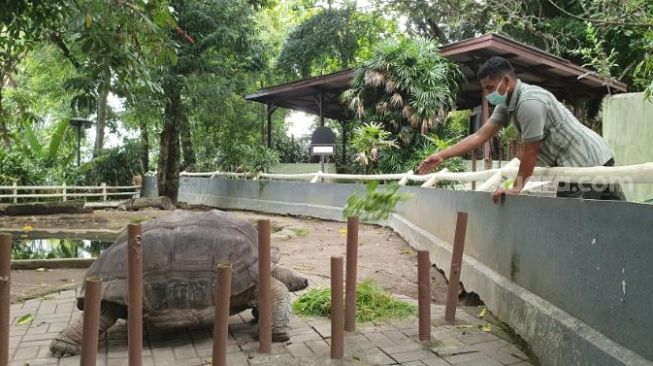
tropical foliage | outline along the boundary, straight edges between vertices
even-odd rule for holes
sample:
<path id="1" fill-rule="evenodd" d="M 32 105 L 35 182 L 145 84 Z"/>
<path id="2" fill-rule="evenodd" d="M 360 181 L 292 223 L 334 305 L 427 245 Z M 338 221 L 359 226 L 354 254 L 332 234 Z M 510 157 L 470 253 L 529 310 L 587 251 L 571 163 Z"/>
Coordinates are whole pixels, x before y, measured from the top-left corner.
<path id="1" fill-rule="evenodd" d="M 353 138 L 351 142 L 351 146 L 355 152 L 355 156 L 354 160 L 358 163 L 363 170 L 373 174 L 379 157 L 386 150 L 399 147 L 394 140 L 390 139 L 390 133 L 384 130 L 380 123 L 370 122 L 354 128 Z"/>
<path id="2" fill-rule="evenodd" d="M 0 20 L 0 184 L 100 184 L 130 184 L 132 176 L 157 170 L 160 193 L 175 199 L 180 171 L 220 170 L 243 171 L 266 170 L 278 163 L 309 162 L 307 138 L 289 131 L 285 110 L 277 110 L 272 117 L 271 148 L 264 148 L 268 133 L 261 121 L 265 119 L 265 107 L 245 101 L 242 95 L 289 80 L 352 68 L 357 76 L 343 100 L 356 118 L 342 125 L 327 121 L 339 133 L 337 150 L 347 149 L 349 156 L 338 156 L 339 169 L 369 173 L 404 172 L 415 169 L 421 159 L 454 143 L 468 133 L 469 113 L 452 110 L 463 79 L 459 68 L 438 55 L 439 46 L 488 32 L 499 32 L 585 66 L 606 80 L 623 79 L 632 91 L 653 91 L 653 2 L 642 0 L 607 1 L 603 0 L 459 0 L 372 0 L 363 5 L 354 1 L 282 0 L 132 0 L 128 1 L 74 0 L 28 1 L 4 0 Z M 92 119 L 94 128 L 80 131 L 82 165 L 77 168 L 77 130 L 69 122 L 72 117 Z M 596 115 L 601 101 L 589 99 L 583 103 L 586 115 Z M 462 160 L 452 159 L 444 166 L 453 171 L 462 169 Z M 510 143 L 516 132 L 508 130 L 500 137 L 504 145 Z M 594 119 L 591 126 L 598 130 L 600 118 Z"/>
<path id="3" fill-rule="evenodd" d="M 320 74 L 337 71 L 351 67 L 361 56 L 365 57 L 370 50 L 370 46 L 394 29 L 392 24 L 370 14 L 357 11 L 354 4 L 349 4 L 340 9 L 326 9 L 319 12 L 305 21 L 290 33 L 285 43 L 277 62 L 279 71 L 292 78 L 304 78 L 316 74 Z"/>
<path id="4" fill-rule="evenodd" d="M 356 192 L 349 197 L 343 211 L 343 217 L 358 217 L 365 221 L 373 220 L 371 221 L 386 220 L 394 210 L 397 204 L 402 201 L 406 201 L 411 199 L 412 195 L 399 192 L 399 185 L 395 182 L 385 185 L 381 189 L 378 181 L 370 181 L 367 185 L 365 192 L 362 195 Z"/>
<path id="5" fill-rule="evenodd" d="M 395 136 L 402 147 L 412 146 L 420 133 L 425 133 L 446 117 L 447 113 L 455 104 L 460 85 L 463 80 L 463 75 L 458 66 L 440 56 L 436 42 L 423 39 L 401 39 L 383 42 L 376 46 L 370 59 L 363 62 L 356 70 L 355 76 L 351 83 L 352 87 L 343 94 L 343 100 L 361 121 L 374 121 L 382 123 L 385 129 Z"/>

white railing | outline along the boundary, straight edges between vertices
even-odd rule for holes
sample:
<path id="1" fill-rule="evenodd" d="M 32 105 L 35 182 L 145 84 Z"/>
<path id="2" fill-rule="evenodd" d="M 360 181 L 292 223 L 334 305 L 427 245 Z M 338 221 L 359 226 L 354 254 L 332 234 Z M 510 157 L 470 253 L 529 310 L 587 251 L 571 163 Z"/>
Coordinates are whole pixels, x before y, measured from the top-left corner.
<path id="1" fill-rule="evenodd" d="M 99 186 L 68 186 L 65 184 L 58 186 L 19 186 L 15 183 L 11 186 L 0 186 L 0 201 L 6 199 L 10 199 L 16 204 L 19 199 L 28 198 L 61 198 L 63 202 L 73 198 L 100 198 L 105 201 L 112 197 L 135 198 L 140 196 L 140 186 L 108 186 L 104 183 Z M 20 193 L 25 191 L 33 191 L 29 193 Z M 46 193 L 31 193 L 33 192 L 48 192 Z M 6 191 L 12 192 L 7 195 Z"/>
<path id="2" fill-rule="evenodd" d="M 477 182 L 482 182 L 475 190 L 480 191 L 494 191 L 504 180 L 516 177 L 519 167 L 519 159 L 515 158 L 505 166 L 501 168 L 472 172 L 451 172 L 445 169 L 438 172 L 425 175 L 417 175 L 412 171 L 399 174 L 362 175 L 348 174 L 332 174 L 319 171 L 315 173 L 293 174 L 282 174 L 260 173 L 255 174 L 224 172 L 219 171 L 198 173 L 182 172 L 180 176 L 195 177 L 223 177 L 277 180 L 305 180 L 314 183 L 325 181 L 351 180 L 364 181 L 376 180 L 381 181 L 399 181 L 399 185 L 405 185 L 409 182 L 422 182 L 421 187 L 433 187 L 439 182 L 445 181 L 466 183 Z M 653 162 L 632 165 L 612 167 L 586 167 L 582 168 L 562 167 L 547 168 L 543 167 L 535 167 L 532 177 L 541 182 L 531 182 L 525 190 L 530 190 L 552 181 L 579 183 L 592 183 L 596 181 L 615 183 L 653 183 Z"/>

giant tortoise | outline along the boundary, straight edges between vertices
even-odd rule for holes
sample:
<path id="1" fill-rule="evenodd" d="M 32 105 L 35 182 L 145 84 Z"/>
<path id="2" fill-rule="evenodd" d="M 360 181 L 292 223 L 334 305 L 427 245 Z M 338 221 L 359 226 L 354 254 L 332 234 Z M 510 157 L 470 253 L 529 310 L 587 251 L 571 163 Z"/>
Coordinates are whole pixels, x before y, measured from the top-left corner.
<path id="1" fill-rule="evenodd" d="M 164 217 L 143 223 L 142 243 L 143 259 L 143 320 L 150 328 L 206 327 L 213 323 L 214 307 L 214 288 L 216 281 L 216 265 L 227 261 L 233 265 L 230 305 L 230 313 L 235 314 L 250 308 L 256 310 L 258 299 L 258 256 L 257 233 L 250 223 L 218 210 L 200 212 L 177 210 Z M 94 262 L 85 275 L 102 277 L 102 293 L 100 331 L 104 332 L 112 326 L 118 318 L 126 318 L 128 285 L 127 274 L 127 234 L 125 230 L 113 244 Z M 291 312 L 289 291 L 297 291 L 308 287 L 307 279 L 290 270 L 274 265 L 279 259 L 279 250 L 272 247 L 272 341 L 284 341 L 289 338 L 286 332 Z M 50 350 L 57 358 L 80 353 L 82 333 L 82 320 L 80 319 L 61 332 L 51 343 Z M 84 310 L 83 287 L 77 302 L 77 308 Z"/>

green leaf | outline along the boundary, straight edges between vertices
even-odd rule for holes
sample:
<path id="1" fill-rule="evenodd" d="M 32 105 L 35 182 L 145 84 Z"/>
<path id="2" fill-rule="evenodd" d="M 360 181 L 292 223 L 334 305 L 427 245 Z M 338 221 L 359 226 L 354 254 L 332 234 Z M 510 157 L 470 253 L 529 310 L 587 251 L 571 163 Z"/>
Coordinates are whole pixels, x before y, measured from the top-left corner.
<path id="1" fill-rule="evenodd" d="M 30 313 L 29 313 L 22 316 L 16 321 L 17 325 L 24 325 L 31 324 L 34 319 L 34 316 Z"/>
<path id="2" fill-rule="evenodd" d="M 57 125 L 51 139 L 48 150 L 48 159 L 54 160 L 56 157 L 60 148 L 63 137 L 69 124 L 67 119 L 62 119 Z"/>
<path id="3" fill-rule="evenodd" d="M 93 22 L 93 21 L 92 17 L 88 14 L 86 14 L 85 19 L 85 24 L 86 28 L 90 28 L 92 26 Z"/>
<path id="4" fill-rule="evenodd" d="M 38 140 L 30 122 L 25 120 L 22 123 L 22 124 L 27 141 L 31 149 L 35 155 L 40 157 L 42 153 L 42 149 L 41 145 Z"/>

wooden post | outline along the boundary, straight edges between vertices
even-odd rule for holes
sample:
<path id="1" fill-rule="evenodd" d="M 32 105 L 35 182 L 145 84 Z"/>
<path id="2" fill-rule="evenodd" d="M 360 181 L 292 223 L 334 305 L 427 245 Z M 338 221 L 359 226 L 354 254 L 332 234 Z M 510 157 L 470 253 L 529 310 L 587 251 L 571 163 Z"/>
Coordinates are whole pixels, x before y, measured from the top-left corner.
<path id="1" fill-rule="evenodd" d="M 63 201 L 67 201 L 67 187 L 65 182 L 64 181 L 62 188 L 62 199 Z"/>
<path id="2" fill-rule="evenodd" d="M 228 323 L 230 302 L 231 286 L 231 277 L 232 265 L 228 263 L 220 263 L 217 269 L 217 280 L 214 297 L 215 310 L 213 336 L 213 351 L 212 366 L 227 366 L 227 351 Z"/>
<path id="3" fill-rule="evenodd" d="M 128 362 L 130 366 L 141 366 L 142 362 L 142 340 L 143 336 L 142 321 L 142 299 L 143 295 L 142 270 L 142 241 L 141 236 L 142 232 L 142 228 L 140 224 L 129 224 L 128 227 Z"/>
<path id="4" fill-rule="evenodd" d="M 13 183 L 13 199 L 14 203 L 17 203 L 18 199 L 18 194 L 17 183 L 15 180 Z"/>
<path id="5" fill-rule="evenodd" d="M 345 321 L 345 331 L 355 331 L 356 298 L 357 276 L 357 259 L 358 239 L 359 217 L 348 217 L 347 222 L 346 264 L 346 280 L 345 284 L 346 288 Z"/>
<path id="6" fill-rule="evenodd" d="M 457 219 L 451 264 L 449 275 L 449 279 L 446 305 L 445 312 L 445 320 L 452 322 L 455 320 L 456 307 L 458 302 L 458 296 L 462 262 L 465 240 L 468 215 L 466 212 L 458 212 Z"/>
<path id="7" fill-rule="evenodd" d="M 270 230 L 270 220 L 266 219 L 258 220 L 259 263 L 259 319 L 258 323 L 259 327 L 259 353 L 271 353 L 271 277 Z"/>
<path id="8" fill-rule="evenodd" d="M 107 188 L 106 183 L 102 183 L 101 188 L 102 186 L 102 189 L 103 201 L 107 201 Z"/>
<path id="9" fill-rule="evenodd" d="M 80 366 L 96 365 L 98 345 L 100 318 L 101 290 L 102 281 L 100 277 L 90 277 L 85 279 L 85 290 L 83 320 L 83 327 L 80 362 Z"/>
<path id="10" fill-rule="evenodd" d="M 0 366 L 7 366 L 9 362 L 9 347 L 10 303 L 10 288 L 11 284 L 10 280 L 11 244 L 11 234 L 0 234 Z"/>
<path id="11" fill-rule="evenodd" d="M 343 306 L 343 257 L 331 257 L 331 350 L 330 354 L 332 359 L 342 359 L 344 355 L 344 329 Z"/>
<path id="12" fill-rule="evenodd" d="M 418 307 L 419 329 L 419 339 L 422 341 L 430 341 L 431 337 L 431 266 L 429 254 L 429 251 L 421 250 L 418 253 Z"/>

